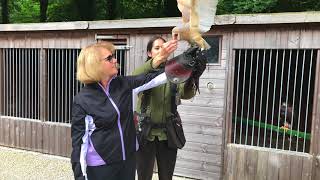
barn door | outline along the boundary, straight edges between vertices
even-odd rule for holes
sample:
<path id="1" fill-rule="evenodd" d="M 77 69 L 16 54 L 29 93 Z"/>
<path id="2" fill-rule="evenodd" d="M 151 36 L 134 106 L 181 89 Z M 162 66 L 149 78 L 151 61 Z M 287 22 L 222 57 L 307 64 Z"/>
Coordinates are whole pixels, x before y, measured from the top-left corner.
<path id="1" fill-rule="evenodd" d="M 228 118 L 229 124 L 228 128 L 229 134 L 227 149 L 225 173 L 225 179 L 255 179 L 289 180 L 319 179 L 319 174 L 318 164 L 315 157 L 319 154 L 319 116 L 319 70 L 319 51 L 315 49 L 235 49 L 233 53 L 234 57 L 232 66 L 234 70 L 231 76 L 231 90 L 230 94 L 232 98 Z"/>

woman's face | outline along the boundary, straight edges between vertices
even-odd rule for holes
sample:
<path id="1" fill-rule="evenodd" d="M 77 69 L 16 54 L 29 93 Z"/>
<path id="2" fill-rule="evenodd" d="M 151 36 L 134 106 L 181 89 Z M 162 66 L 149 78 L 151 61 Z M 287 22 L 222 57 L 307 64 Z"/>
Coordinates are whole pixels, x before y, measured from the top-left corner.
<path id="1" fill-rule="evenodd" d="M 108 77 L 112 77 L 116 75 L 117 75 L 118 71 L 117 64 L 117 59 L 115 57 L 109 50 L 105 49 L 101 49 L 101 58 L 103 62 L 102 61 L 103 70 L 106 76 Z"/>
<path id="2" fill-rule="evenodd" d="M 159 54 L 160 51 L 164 42 L 162 39 L 158 39 L 154 41 L 153 44 L 151 51 L 149 51 L 147 55 L 149 56 L 147 57 L 153 58 L 158 54 Z"/>

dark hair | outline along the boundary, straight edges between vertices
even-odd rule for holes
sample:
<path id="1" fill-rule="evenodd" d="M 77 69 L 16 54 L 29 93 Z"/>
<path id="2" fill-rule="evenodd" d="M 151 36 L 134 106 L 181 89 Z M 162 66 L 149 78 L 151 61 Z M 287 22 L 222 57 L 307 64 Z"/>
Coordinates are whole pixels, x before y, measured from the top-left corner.
<path id="1" fill-rule="evenodd" d="M 153 45 L 154 41 L 158 40 L 159 39 L 163 40 L 165 43 L 166 41 L 163 37 L 159 36 L 155 36 L 153 37 L 148 41 L 147 46 L 147 53 L 150 52 L 151 52 Z M 151 57 L 150 58 L 147 54 L 147 59 L 150 59 Z"/>

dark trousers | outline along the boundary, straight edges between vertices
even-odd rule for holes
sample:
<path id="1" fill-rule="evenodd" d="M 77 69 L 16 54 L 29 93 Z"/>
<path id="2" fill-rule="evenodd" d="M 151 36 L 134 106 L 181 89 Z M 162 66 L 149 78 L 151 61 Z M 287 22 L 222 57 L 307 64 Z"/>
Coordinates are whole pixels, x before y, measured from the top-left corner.
<path id="1" fill-rule="evenodd" d="M 172 178 L 175 166 L 177 154 L 177 149 L 172 149 L 167 147 L 167 141 L 159 141 L 157 138 L 153 141 L 148 141 L 145 146 L 144 146 L 138 150 L 137 155 L 137 168 L 138 180 L 150 180 L 152 179 L 155 157 L 157 160 L 158 170 L 159 180 L 172 180 Z"/>
<path id="2" fill-rule="evenodd" d="M 108 165 L 96 166 L 88 166 L 87 169 L 88 180 L 135 180 L 135 174 L 136 164 L 135 155 L 133 155 L 133 156 L 126 160 L 121 162 Z"/>

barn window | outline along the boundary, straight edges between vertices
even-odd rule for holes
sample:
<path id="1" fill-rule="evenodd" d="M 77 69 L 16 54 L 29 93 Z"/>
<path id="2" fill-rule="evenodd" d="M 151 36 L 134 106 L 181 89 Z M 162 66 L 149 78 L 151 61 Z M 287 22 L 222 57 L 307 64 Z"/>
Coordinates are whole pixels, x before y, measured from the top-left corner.
<path id="1" fill-rule="evenodd" d="M 211 47 L 207 52 L 206 55 L 208 59 L 208 63 L 219 63 L 220 46 L 221 40 L 221 36 L 205 36 L 204 38 L 206 41 Z"/>
<path id="2" fill-rule="evenodd" d="M 70 123 L 71 117 L 71 109 L 74 95 L 77 94 L 84 85 L 76 80 L 76 64 L 77 58 L 80 52 L 80 49 L 48 49 L 47 52 L 47 88 L 47 96 L 46 119 L 47 121 L 56 122 Z M 117 59 L 120 66 L 118 74 L 123 76 L 125 72 L 124 66 L 125 62 L 126 49 L 118 45 L 115 53 Z"/>
<path id="3" fill-rule="evenodd" d="M 1 115 L 6 116 L 12 116 L 24 118 L 40 119 L 40 53 L 40 49 L 32 49 L 10 48 L 5 49 L 1 49 L 2 54 L 1 61 L 1 79 L 0 79 L 2 91 L 1 96 Z"/>
<path id="4" fill-rule="evenodd" d="M 46 108 L 46 121 L 57 122 L 64 122 L 69 123 L 71 118 L 71 108 L 73 100 L 74 95 L 79 92 L 83 84 L 76 80 L 76 61 L 78 56 L 80 52 L 80 49 L 47 49 L 46 52 L 47 66 L 46 70 L 47 74 L 47 90 L 46 95 L 47 99 Z"/>
<path id="5" fill-rule="evenodd" d="M 2 88 L 0 91 L 0 107 L 1 115 L 8 116 L 26 118 L 54 122 L 70 123 L 71 117 L 71 108 L 74 95 L 78 93 L 84 85 L 76 80 L 76 61 L 81 49 L 36 49 L 14 48 L 0 49 L 0 84 Z M 125 69 L 126 47 L 121 45 L 116 45 L 116 57 L 120 66 L 119 75 L 124 75 Z"/>
<path id="6" fill-rule="evenodd" d="M 233 51 L 235 55 L 234 74 L 233 103 L 232 116 L 232 141 L 233 143 L 272 148 L 303 152 L 309 152 L 311 133 L 312 116 L 314 93 L 315 70 L 316 64 L 317 50 L 309 49 L 237 49 Z"/>

